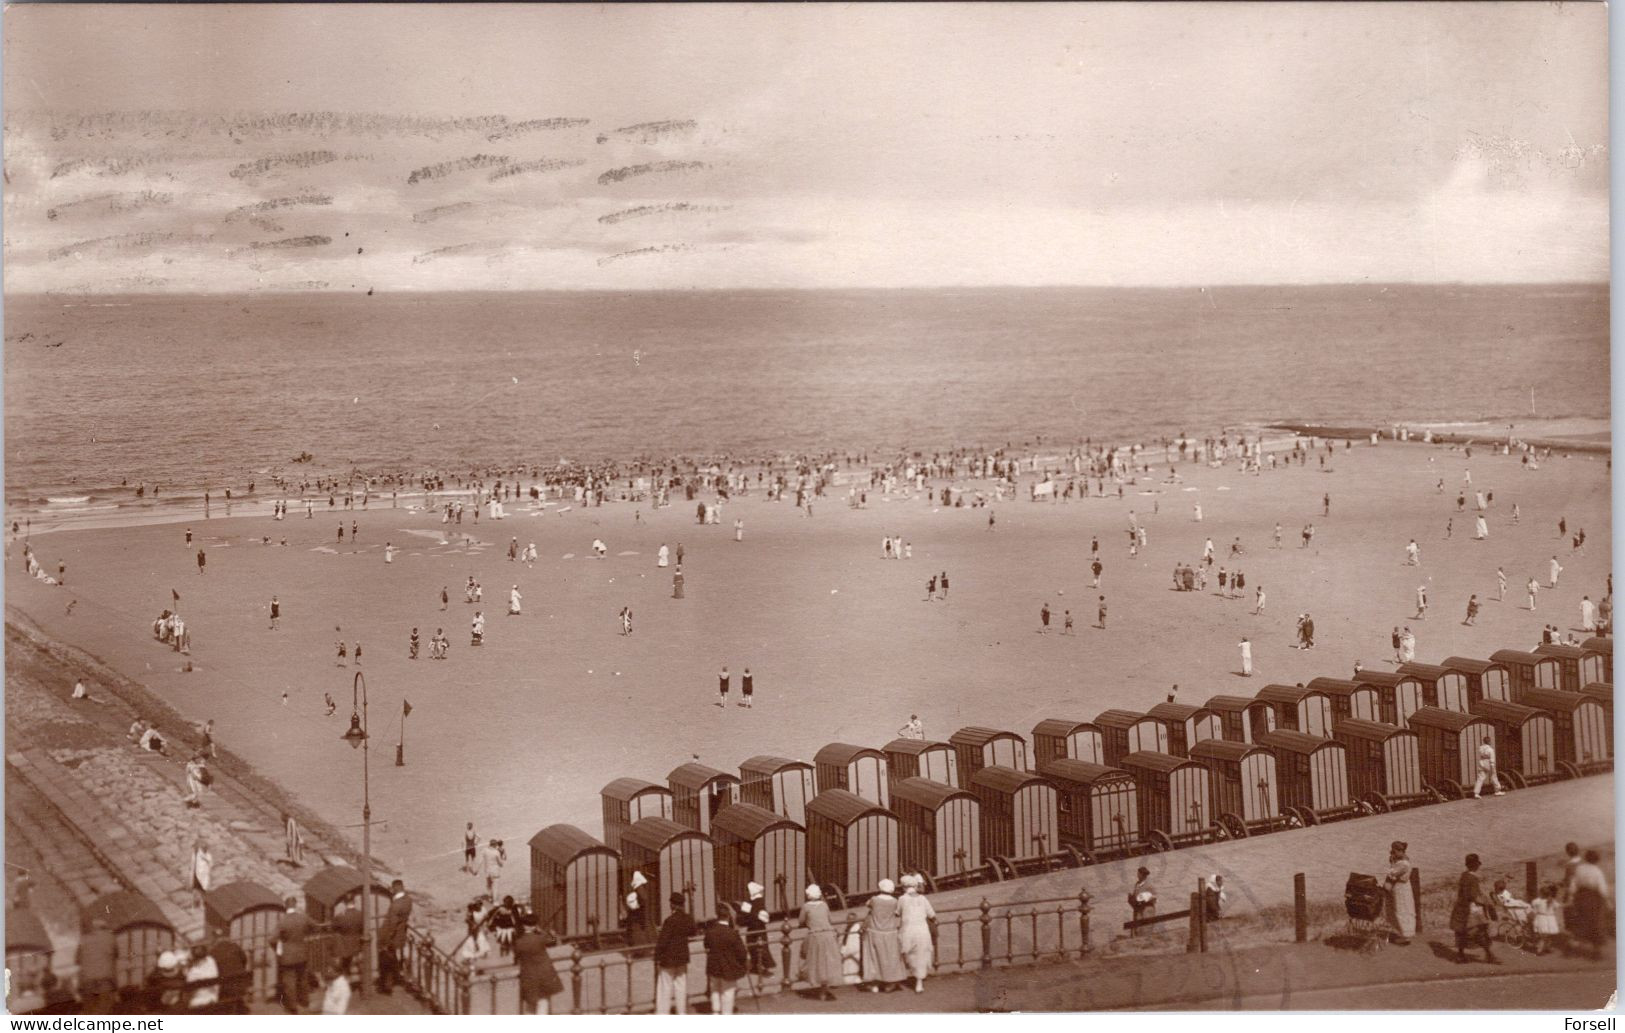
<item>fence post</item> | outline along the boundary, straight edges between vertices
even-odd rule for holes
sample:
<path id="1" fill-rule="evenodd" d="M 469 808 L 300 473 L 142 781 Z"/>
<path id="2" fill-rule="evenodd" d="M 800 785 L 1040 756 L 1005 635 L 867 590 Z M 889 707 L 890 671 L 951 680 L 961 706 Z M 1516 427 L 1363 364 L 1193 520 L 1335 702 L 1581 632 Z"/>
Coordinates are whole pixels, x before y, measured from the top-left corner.
<path id="1" fill-rule="evenodd" d="M 1412 867 L 1410 874 L 1410 883 L 1413 896 L 1416 926 L 1418 933 L 1423 929 L 1422 912 L 1422 901 L 1421 878 L 1419 868 Z"/>
<path id="2" fill-rule="evenodd" d="M 1307 942 L 1308 928 L 1306 878 L 1305 874 L 1300 872 L 1294 875 L 1294 900 L 1295 942 L 1300 943 Z"/>
<path id="3" fill-rule="evenodd" d="M 790 919 L 786 918 L 780 921 L 780 959 L 781 987 L 786 990 L 791 988 L 796 979 L 791 967 L 791 946 L 792 940 Z"/>
<path id="4" fill-rule="evenodd" d="M 570 970 L 572 1007 L 571 1014 L 577 1015 L 581 1014 L 582 967 L 581 962 L 582 958 L 581 947 L 577 946 L 572 949 Z"/>
<path id="5" fill-rule="evenodd" d="M 1525 865 L 1526 884 L 1525 900 L 1534 901 L 1539 895 L 1537 861 L 1527 861 Z"/>
<path id="6" fill-rule="evenodd" d="M 1202 893 L 1198 891 L 1190 894 L 1189 923 L 1187 946 L 1187 953 L 1198 953 L 1201 949 L 1201 940 L 1202 934 L 1201 925 L 1203 909 Z"/>
<path id="7" fill-rule="evenodd" d="M 980 903 L 981 953 L 981 969 L 988 970 L 992 968 L 991 941 L 991 905 L 988 899 L 984 897 Z"/>
<path id="8" fill-rule="evenodd" d="M 1079 917 L 1081 941 L 1080 946 L 1080 955 L 1088 955 L 1090 948 L 1090 930 L 1091 898 L 1086 889 L 1080 889 L 1078 896 L 1079 904 Z"/>

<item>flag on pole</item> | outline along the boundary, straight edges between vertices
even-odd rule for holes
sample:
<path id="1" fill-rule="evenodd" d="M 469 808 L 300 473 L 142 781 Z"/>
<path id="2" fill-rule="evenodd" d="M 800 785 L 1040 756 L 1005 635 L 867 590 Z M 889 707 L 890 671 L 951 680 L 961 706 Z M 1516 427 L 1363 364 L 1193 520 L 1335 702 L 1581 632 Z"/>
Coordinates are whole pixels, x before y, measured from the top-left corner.
<path id="1" fill-rule="evenodd" d="M 177 590 L 172 589 L 172 595 L 174 602 L 178 603 L 180 596 Z"/>
<path id="2" fill-rule="evenodd" d="M 410 715 L 412 708 L 409 702 L 403 700 L 403 711 L 402 716 L 404 718 Z"/>

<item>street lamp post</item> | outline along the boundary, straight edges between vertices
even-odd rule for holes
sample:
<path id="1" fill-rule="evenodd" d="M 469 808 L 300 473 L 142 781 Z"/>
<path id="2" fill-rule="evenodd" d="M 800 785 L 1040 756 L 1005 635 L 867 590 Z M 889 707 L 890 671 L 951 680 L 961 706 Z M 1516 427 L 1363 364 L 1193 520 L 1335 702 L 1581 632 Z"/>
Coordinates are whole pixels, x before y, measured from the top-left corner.
<path id="1" fill-rule="evenodd" d="M 341 738 L 350 743 L 352 748 L 360 747 L 363 754 L 363 850 L 361 862 L 362 888 L 361 908 L 365 939 L 361 970 L 361 994 L 365 996 L 371 977 L 372 961 L 377 948 L 375 926 L 372 919 L 372 881 L 370 838 L 370 798 L 367 720 L 367 701 L 365 681 L 362 672 L 358 671 L 354 675 L 352 698 L 352 716 L 349 729 Z"/>

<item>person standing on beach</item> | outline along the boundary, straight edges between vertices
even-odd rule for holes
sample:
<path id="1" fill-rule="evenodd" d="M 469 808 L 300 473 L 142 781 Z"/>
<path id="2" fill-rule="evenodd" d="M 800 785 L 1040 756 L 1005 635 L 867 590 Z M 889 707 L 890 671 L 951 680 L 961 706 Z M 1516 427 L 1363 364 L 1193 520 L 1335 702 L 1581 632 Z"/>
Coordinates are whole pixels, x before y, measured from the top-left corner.
<path id="1" fill-rule="evenodd" d="M 1453 536 L 1453 517 L 1447 518 L 1446 539 L 1451 539 Z"/>
<path id="2" fill-rule="evenodd" d="M 420 641 L 418 628 L 414 627 L 411 632 L 409 643 L 409 660 L 416 661 L 419 657 Z"/>
<path id="3" fill-rule="evenodd" d="M 675 553 L 675 561 L 678 568 L 681 568 L 684 561 L 684 549 L 683 544 L 679 541 L 676 546 Z"/>
<path id="4" fill-rule="evenodd" d="M 754 687 L 753 676 L 749 667 L 745 667 L 741 677 L 741 687 L 742 699 L 740 705 L 745 708 L 752 708 Z"/>
<path id="5" fill-rule="evenodd" d="M 734 540 L 741 543 L 743 539 L 743 523 L 742 519 L 736 519 L 734 523 Z"/>
<path id="6" fill-rule="evenodd" d="M 940 579 L 942 598 L 945 602 L 948 598 L 949 584 L 949 578 L 947 572 L 943 571 L 940 575 Z"/>
<path id="7" fill-rule="evenodd" d="M 443 612 L 447 609 L 449 602 L 449 591 L 448 586 L 443 586 L 440 596 L 441 605 L 440 608 Z"/>
<path id="8" fill-rule="evenodd" d="M 196 561 L 199 574 L 202 575 L 205 573 L 206 559 L 206 555 L 204 550 L 200 548 L 197 553 Z"/>
<path id="9" fill-rule="evenodd" d="M 995 527 L 995 519 L 993 511 L 990 508 L 988 519 L 987 530 L 991 533 Z"/>
<path id="10" fill-rule="evenodd" d="M 669 564 L 669 550 L 666 544 L 662 543 L 657 553 L 657 568 L 666 568 Z"/>
<path id="11" fill-rule="evenodd" d="M 1555 588 L 1558 584 L 1559 578 L 1564 568 L 1559 563 L 1555 555 L 1550 559 L 1549 570 L 1549 576 L 1548 587 Z"/>
<path id="12" fill-rule="evenodd" d="M 1323 494 L 1323 516 L 1329 517 L 1330 498 L 1329 493 Z"/>
<path id="13" fill-rule="evenodd" d="M 1253 615 L 1260 615 L 1265 611 L 1266 598 L 1266 594 L 1262 586 L 1258 586 L 1255 590 L 1255 607 L 1253 611 Z"/>
<path id="14" fill-rule="evenodd" d="M 1470 596 L 1466 610 L 1466 617 L 1463 623 L 1466 626 L 1475 626 L 1480 607 L 1476 594 Z"/>
<path id="15" fill-rule="evenodd" d="M 192 543 L 193 537 L 192 529 L 188 527 L 185 531 L 185 546 L 189 552 Z"/>
<path id="16" fill-rule="evenodd" d="M 1419 552 L 1419 547 L 1415 540 L 1412 538 L 1406 548 L 1407 565 L 1420 565 Z"/>
<path id="17" fill-rule="evenodd" d="M 1253 673 L 1252 654 L 1252 647 L 1248 638 L 1243 637 L 1239 644 L 1242 666 L 1242 675 L 1246 677 L 1251 677 Z"/>
<path id="18" fill-rule="evenodd" d="M 1528 607 L 1533 613 L 1536 609 L 1536 606 L 1539 587 L 1536 577 L 1529 577 L 1527 584 Z"/>
<path id="19" fill-rule="evenodd" d="M 1590 599 L 1588 595 L 1584 596 L 1580 605 L 1581 613 L 1581 630 L 1594 633 L 1597 629 L 1596 608 Z"/>
<path id="20" fill-rule="evenodd" d="M 1401 661 L 1402 657 L 1402 639 L 1399 627 L 1394 625 L 1391 636 L 1391 645 L 1394 651 L 1395 662 Z"/>
<path id="21" fill-rule="evenodd" d="M 280 618 L 280 604 L 277 596 L 274 595 L 269 605 L 269 616 L 270 630 L 276 630 L 278 626 L 278 622 Z"/>
<path id="22" fill-rule="evenodd" d="M 1283 530 L 1281 525 L 1278 521 L 1275 525 L 1273 537 L 1274 543 L 1273 547 L 1279 550 L 1282 546 L 1282 542 Z"/>
<path id="23" fill-rule="evenodd" d="M 1496 573 L 1498 588 L 1498 594 L 1497 601 L 1504 601 L 1506 590 L 1507 578 L 1503 568 L 1498 567 Z"/>
<path id="24" fill-rule="evenodd" d="M 1099 596 L 1098 617 L 1098 622 L 1097 627 L 1102 630 L 1105 630 L 1107 626 L 1107 604 L 1104 596 Z"/>
<path id="25" fill-rule="evenodd" d="M 1093 578 L 1091 587 L 1098 589 L 1100 585 L 1100 579 L 1103 568 L 1101 561 L 1097 558 L 1092 561 L 1090 568 Z"/>
<path id="26" fill-rule="evenodd" d="M 348 652 L 346 642 L 340 637 L 336 644 L 336 666 L 347 666 Z M 339 631 L 342 629 L 336 626 L 335 631 Z"/>
<path id="27" fill-rule="evenodd" d="M 1042 605 L 1040 615 L 1041 626 L 1040 633 L 1047 633 L 1050 621 L 1050 611 L 1047 602 Z"/>
<path id="28" fill-rule="evenodd" d="M 1488 538 L 1487 522 L 1485 517 L 1481 514 L 1475 515 L 1475 525 L 1474 540 L 1484 540 Z"/>
<path id="29" fill-rule="evenodd" d="M 680 564 L 674 569 L 673 580 L 673 593 L 672 597 L 676 599 L 681 599 L 685 598 L 685 578 Z"/>
<path id="30" fill-rule="evenodd" d="M 467 874 L 476 874 L 475 866 L 477 861 L 479 840 L 472 821 L 468 821 L 465 829 L 463 850 L 464 862 L 461 870 Z"/>
<path id="31" fill-rule="evenodd" d="M 386 564 L 392 564 L 394 552 L 393 547 L 391 542 L 386 541 L 386 546 L 384 552 L 384 560 Z"/>
<path id="32" fill-rule="evenodd" d="M 1416 591 L 1417 605 L 1417 612 L 1413 619 L 1424 619 L 1428 601 L 1425 585 L 1419 585 Z"/>
<path id="33" fill-rule="evenodd" d="M 342 522 L 338 525 L 337 532 L 337 540 L 338 544 L 342 545 L 344 538 L 344 526 Z"/>
<path id="34" fill-rule="evenodd" d="M 1407 625 L 1403 630 L 1400 637 L 1400 662 L 1411 662 L 1415 660 L 1416 638 Z"/>
<path id="35" fill-rule="evenodd" d="M 513 585 L 510 591 L 510 603 L 508 615 L 521 615 L 521 607 L 522 597 L 516 585 Z"/>
<path id="36" fill-rule="evenodd" d="M 717 704 L 719 707 L 726 708 L 730 689 L 730 683 L 731 677 L 727 667 L 723 666 L 719 674 L 719 700 Z"/>

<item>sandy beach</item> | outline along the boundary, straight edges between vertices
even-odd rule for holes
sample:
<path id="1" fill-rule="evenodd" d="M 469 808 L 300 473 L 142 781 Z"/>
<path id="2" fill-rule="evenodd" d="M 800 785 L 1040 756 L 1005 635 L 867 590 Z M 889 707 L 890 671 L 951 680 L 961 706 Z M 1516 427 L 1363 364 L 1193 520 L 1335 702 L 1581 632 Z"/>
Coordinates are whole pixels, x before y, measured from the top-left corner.
<path id="1" fill-rule="evenodd" d="M 361 642 L 370 706 L 374 853 L 420 889 L 453 900 L 484 888 L 458 870 L 463 823 L 508 843 L 509 862 L 498 892 L 525 893 L 528 837 L 557 821 L 600 835 L 599 787 L 624 774 L 657 781 L 691 757 L 727 771 L 757 752 L 809 759 L 828 741 L 881 745 L 915 712 L 932 739 L 976 723 L 1027 733 L 1043 717 L 1090 719 L 1106 708 L 1147 709 L 1177 685 L 1181 703 L 1350 672 L 1355 661 L 1391 669 L 1390 627 L 1410 624 L 1423 661 L 1536 644 L 1542 623 L 1577 626 L 1581 595 L 1601 600 L 1611 562 L 1608 464 L 1602 455 L 1555 456 L 1529 471 L 1513 456 L 1389 442 L 1337 450 L 1322 472 L 1316 459 L 1253 475 L 1185 463 L 1171 484 L 1163 467 L 1118 497 L 1034 503 L 1021 494 L 989 511 L 871 492 L 866 510 L 848 508 L 844 490 L 815 502 L 812 516 L 756 493 L 724 503 L 720 525 L 697 526 L 693 504 L 509 505 L 507 520 L 444 525 L 437 514 L 385 507 L 229 518 L 33 535 L 32 548 L 49 571 L 66 563 L 66 586 L 52 587 L 24 576 L 20 543 L 11 543 L 6 563 L 7 606 L 146 685 L 196 721 L 214 718 L 219 741 L 360 842 L 360 758 L 338 739 L 347 726 L 354 667 L 335 664 L 336 641 Z M 1220 563 L 1246 571 L 1246 599 L 1171 590 L 1173 565 L 1198 561 L 1210 536 Z M 191 662 L 153 639 L 150 627 L 176 590 L 193 638 Z M 1472 541 L 1472 492 L 1466 514 L 1454 509 L 1466 469 L 1475 489 L 1495 492 L 1487 541 Z M 485 645 L 471 649 L 463 585 L 471 574 L 484 585 Z M 686 599 L 672 599 L 671 570 L 655 566 L 661 543 L 685 550 Z M 1148 530 L 1148 545 L 1131 559 L 1125 534 L 1131 509 Z M 1317 648 L 1294 649 L 1297 614 L 1315 616 Z M 882 559 L 881 538 L 892 533 L 912 544 L 912 560 Z M 738 675 L 748 665 L 755 675 L 755 708 L 738 708 Z M 716 707 L 717 671 L 726 664 L 735 679 L 731 706 Z M 1088 570 L 1090 538 L 1098 535 L 1105 569 L 1098 593 Z M 925 603 L 926 580 L 947 570 L 952 597 Z M 539 551 L 534 569 L 506 558 L 511 537 Z M 441 627 L 452 644 L 448 661 L 429 661 L 427 641 Z M 1239 640 L 1252 639 L 1256 676 L 1240 678 Z M 1581 552 L 1557 534 L 1558 519 L 1588 534 Z M 1523 585 L 1533 575 L 1542 582 L 1538 613 L 1526 609 Z M 1476 627 L 1461 624 L 1469 593 L 1485 604 Z M 1427 619 L 1412 621 L 1418 584 L 1429 590 Z M 405 767 L 392 766 L 406 700 Z M 1544 588 L 1551 555 L 1566 568 L 1557 589 Z M 506 616 L 509 586 L 524 594 L 523 615 Z M 406 659 L 413 626 L 425 641 L 421 660 Z M 1508 573 L 1508 600 L 1496 603 L 1495 567 Z M 1421 545 L 1421 567 L 1404 565 L 1408 538 Z M 635 633 L 623 637 L 616 614 L 631 606 Z M 1109 602 L 1108 628 L 1094 628 L 1100 594 Z M 280 628 L 268 628 L 271 595 L 281 600 Z M 1252 615 L 1256 586 L 1267 591 L 1266 613 Z M 1299 548 L 1304 524 L 1316 525 L 1312 548 Z M 1236 537 L 1246 549 L 1238 564 L 1225 559 Z M 1051 631 L 1039 634 L 1039 608 L 1052 610 Z M 591 557 L 595 537 L 608 545 L 605 559 Z M 1076 632 L 1061 633 L 1070 608 Z M 324 693 L 339 707 L 324 717 Z"/>

